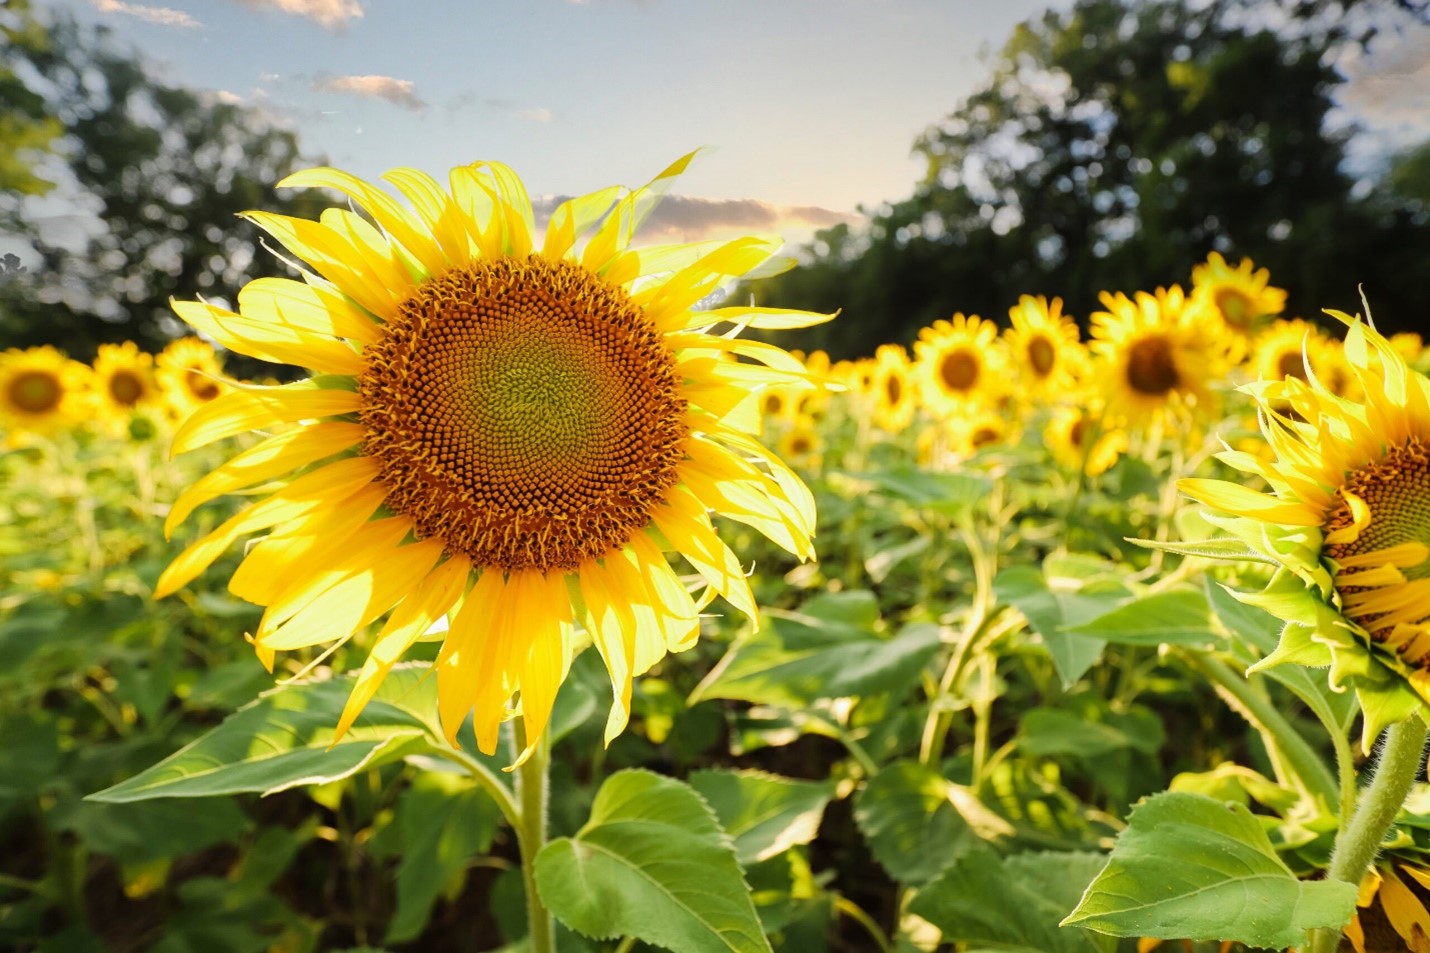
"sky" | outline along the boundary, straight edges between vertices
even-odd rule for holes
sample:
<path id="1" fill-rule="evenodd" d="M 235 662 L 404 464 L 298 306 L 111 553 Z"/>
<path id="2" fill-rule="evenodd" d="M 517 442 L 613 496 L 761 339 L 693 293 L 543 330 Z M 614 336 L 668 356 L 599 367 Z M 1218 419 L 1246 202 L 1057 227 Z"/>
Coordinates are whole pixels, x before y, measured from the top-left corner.
<path id="1" fill-rule="evenodd" d="M 989 60 L 1018 23 L 1049 8 L 1047 0 L 224 0 L 36 0 L 111 29 L 119 45 L 137 50 L 164 80 L 255 107 L 298 132 L 304 153 L 370 179 L 397 165 L 417 166 L 444 178 L 445 169 L 478 159 L 502 160 L 516 169 L 533 195 L 572 195 L 612 184 L 639 185 L 692 148 L 709 148 L 677 186 L 678 201 L 664 218 L 666 233 L 650 240 L 683 240 L 755 230 L 781 232 L 793 241 L 909 194 L 924 170 L 910 152 L 913 140 L 989 76 Z M 1430 27 L 1384 38 L 1372 52 L 1347 63 L 1346 115 L 1370 127 L 1364 146 L 1374 153 L 1430 133 Z"/>

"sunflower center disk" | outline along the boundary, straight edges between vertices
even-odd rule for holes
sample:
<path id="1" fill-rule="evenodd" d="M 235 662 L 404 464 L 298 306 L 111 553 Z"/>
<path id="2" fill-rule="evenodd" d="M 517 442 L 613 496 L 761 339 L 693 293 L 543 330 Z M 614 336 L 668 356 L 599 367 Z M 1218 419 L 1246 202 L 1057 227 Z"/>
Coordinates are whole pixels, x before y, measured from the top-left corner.
<path id="1" fill-rule="evenodd" d="M 198 371 L 190 369 L 184 372 L 184 378 L 186 386 L 192 395 L 202 401 L 212 400 L 218 396 L 220 391 L 218 384 Z"/>
<path id="2" fill-rule="evenodd" d="M 125 406 L 134 406 L 143 395 L 144 389 L 142 382 L 132 373 L 125 371 L 116 371 L 109 380 L 109 391 L 116 403 Z"/>
<path id="3" fill-rule="evenodd" d="M 1128 384 L 1135 390 L 1143 394 L 1161 396 L 1166 394 L 1178 385 L 1179 379 L 1170 343 L 1163 337 L 1147 337 L 1136 341 L 1129 348 L 1127 375 Z"/>
<path id="4" fill-rule="evenodd" d="M 1214 295 L 1215 302 L 1227 323 L 1236 328 L 1244 329 L 1250 326 L 1255 316 L 1251 311 L 1251 304 L 1246 295 L 1235 289 L 1225 288 L 1217 291 Z"/>
<path id="5" fill-rule="evenodd" d="M 946 388 L 952 391 L 964 392 L 974 387 L 978 381 L 980 370 L 980 364 L 978 359 L 964 350 L 959 350 L 946 355 L 939 364 L 939 374 Z"/>
<path id="6" fill-rule="evenodd" d="M 28 413 L 41 414 L 52 410 L 58 406 L 63 396 L 63 388 L 55 376 L 49 373 L 37 371 L 30 371 L 16 375 L 10 383 L 9 394 L 11 404 Z"/>
<path id="7" fill-rule="evenodd" d="M 486 260 L 424 283 L 387 326 L 384 338 L 367 350 L 368 367 L 359 380 L 366 453 L 379 463 L 388 508 L 411 518 L 420 538 L 434 537 L 480 566 L 505 570 L 572 570 L 621 546 L 649 523 L 650 513 L 674 485 L 689 427 L 674 358 L 652 325 L 621 290 L 575 264 L 532 258 Z"/>
<path id="8" fill-rule="evenodd" d="M 1301 352 L 1288 350 L 1280 355 L 1277 362 L 1277 371 L 1281 378 L 1293 377 L 1303 380 L 1307 380 L 1303 358 Z"/>
<path id="9" fill-rule="evenodd" d="M 1053 346 L 1046 337 L 1039 336 L 1032 339 L 1028 345 L 1027 352 L 1030 364 L 1036 373 L 1041 377 L 1046 377 L 1053 370 L 1055 359 L 1055 351 Z"/>

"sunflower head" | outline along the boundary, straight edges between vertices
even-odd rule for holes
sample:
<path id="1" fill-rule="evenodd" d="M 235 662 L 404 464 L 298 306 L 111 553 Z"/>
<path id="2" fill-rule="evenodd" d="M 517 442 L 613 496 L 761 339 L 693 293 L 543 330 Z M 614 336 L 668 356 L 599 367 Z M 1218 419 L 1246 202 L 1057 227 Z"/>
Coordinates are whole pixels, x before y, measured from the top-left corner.
<path id="1" fill-rule="evenodd" d="M 1076 323 L 1062 312 L 1062 299 L 1021 295 L 1017 304 L 1008 311 L 1012 326 L 1003 333 L 1006 349 L 1016 367 L 1024 396 L 1037 398 L 1063 393 L 1077 384 L 1082 374 L 1084 356 Z"/>
<path id="2" fill-rule="evenodd" d="M 915 369 L 924 403 L 937 416 L 945 416 L 975 407 L 993 404 L 1007 389 L 1007 359 L 996 325 L 975 315 L 968 316 L 958 313 L 949 320 L 940 320 L 921 330 L 914 346 L 916 361 Z"/>
<path id="3" fill-rule="evenodd" d="M 1260 407 L 1263 434 L 1273 451 L 1271 459 L 1233 450 L 1220 455 L 1224 463 L 1264 479 L 1269 490 L 1259 493 L 1240 484 L 1213 480 L 1183 480 L 1179 486 L 1191 497 L 1240 518 L 1229 527 L 1283 567 L 1263 595 L 1242 595 L 1288 620 L 1280 647 L 1262 665 L 1288 660 L 1330 666 L 1333 683 L 1354 685 L 1365 712 L 1366 745 L 1385 724 L 1407 716 L 1430 698 L 1430 380 L 1413 370 L 1373 327 L 1338 312 L 1328 312 L 1348 325 L 1343 354 L 1361 399 L 1339 397 L 1315 371 L 1248 386 Z"/>
<path id="4" fill-rule="evenodd" d="M 1245 344 L 1265 320 L 1284 311 L 1287 296 L 1285 290 L 1269 285 L 1270 275 L 1266 268 L 1256 269 L 1251 259 L 1242 259 L 1234 269 L 1218 252 L 1211 252 L 1206 262 L 1195 267 L 1192 274 L 1193 293 L 1219 321 L 1229 345 Z"/>
<path id="5" fill-rule="evenodd" d="M 100 344 L 93 366 L 94 392 L 105 416 L 117 421 L 127 421 L 134 411 L 150 406 L 158 400 L 160 392 L 154 376 L 153 357 L 141 351 L 133 341 L 120 344 Z"/>
<path id="6" fill-rule="evenodd" d="M 886 344 L 877 349 L 873 363 L 871 390 L 875 422 L 888 433 L 899 433 L 909 426 L 918 407 L 918 396 L 913 385 L 913 367 L 903 346 Z"/>
<path id="7" fill-rule="evenodd" d="M 635 248 L 630 236 L 689 160 L 687 156 L 641 190 L 607 189 L 563 202 L 538 236 L 532 206 L 520 178 L 498 162 L 454 168 L 447 187 L 415 169 L 395 169 L 385 177 L 409 203 L 337 169 L 316 169 L 290 177 L 281 185 L 336 189 L 364 211 L 330 208 L 316 222 L 257 212 L 248 215 L 312 269 L 301 281 L 258 279 L 238 293 L 239 311 L 177 301 L 175 310 L 196 329 L 240 354 L 313 368 L 315 377 L 287 386 L 251 386 L 217 396 L 194 412 L 174 436 L 176 453 L 252 428 L 278 431 L 194 485 L 174 503 L 169 527 L 214 496 L 278 481 L 279 487 L 179 555 L 160 580 L 160 594 L 185 584 L 242 536 L 267 530 L 229 582 L 231 591 L 267 607 L 252 641 L 270 668 L 277 651 L 345 640 L 385 616 L 338 729 L 345 732 L 401 654 L 440 617 L 452 616 L 436 665 L 440 720 L 451 741 L 469 714 L 479 747 L 493 752 L 501 722 L 519 711 L 529 752 L 543 733 L 581 628 L 605 661 L 614 685 L 608 739 L 625 727 L 633 680 L 667 653 L 690 647 L 700 631 L 699 608 L 716 593 L 753 618 L 757 611 L 742 566 L 714 531 L 712 513 L 746 523 L 801 558 L 812 556 L 813 499 L 795 473 L 756 439 L 755 394 L 811 387 L 805 366 L 775 346 L 741 339 L 725 327 L 788 328 L 817 323 L 831 316 L 754 306 L 696 310 L 696 305 L 742 277 L 779 270 L 778 238 L 755 236 L 726 242 Z M 667 560 L 666 550 L 682 555 L 698 581 L 689 588 Z"/>
<path id="8" fill-rule="evenodd" d="M 1128 449 L 1128 439 L 1125 430 L 1115 426 L 1105 429 L 1100 407 L 1065 406 L 1057 409 L 1043 431 L 1044 444 L 1059 465 L 1075 474 L 1080 470 L 1088 476 L 1098 476 L 1110 469 Z"/>
<path id="9" fill-rule="evenodd" d="M 221 364 L 211 345 L 198 337 L 185 337 L 174 340 L 157 356 L 155 376 L 170 414 L 177 419 L 181 419 L 227 392 L 231 388 L 224 377 Z"/>
<path id="10" fill-rule="evenodd" d="M 92 373 L 89 367 L 68 358 L 50 345 L 25 350 L 11 349 L 0 355 L 0 425 L 11 439 L 29 433 L 47 434 L 78 423 L 85 418 L 92 384 Z"/>
<path id="11" fill-rule="evenodd" d="M 1217 341 L 1209 335 L 1204 310 L 1185 296 L 1179 285 L 1150 294 L 1138 291 L 1133 297 L 1103 292 L 1100 298 L 1106 310 L 1091 314 L 1095 376 L 1111 419 L 1137 428 L 1206 415 L 1214 400 L 1208 384 L 1225 366 Z"/>
<path id="12" fill-rule="evenodd" d="M 1315 325 L 1298 318 L 1291 320 L 1276 320 L 1257 337 L 1252 354 L 1252 368 L 1255 378 L 1262 380 L 1280 380 L 1290 376 L 1306 380 L 1308 373 L 1324 373 L 1322 354 L 1326 347 L 1326 335 Z M 1310 357 L 1309 366 L 1306 358 Z"/>

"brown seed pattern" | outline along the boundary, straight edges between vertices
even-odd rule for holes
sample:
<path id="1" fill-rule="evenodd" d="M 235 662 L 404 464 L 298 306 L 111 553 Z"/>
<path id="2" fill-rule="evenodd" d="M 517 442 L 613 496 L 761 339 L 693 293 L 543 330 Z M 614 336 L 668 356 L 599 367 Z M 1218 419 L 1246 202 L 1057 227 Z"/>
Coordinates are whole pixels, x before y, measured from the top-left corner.
<path id="1" fill-rule="evenodd" d="M 366 350 L 368 365 L 358 382 L 367 434 L 363 452 L 378 461 L 388 507 L 412 519 L 419 538 L 435 537 L 479 566 L 504 570 L 572 570 L 621 546 L 649 523 L 650 513 L 674 485 L 689 430 L 674 357 L 654 327 L 623 290 L 578 265 L 534 256 L 480 261 L 422 284 L 386 327 L 383 339 Z"/>

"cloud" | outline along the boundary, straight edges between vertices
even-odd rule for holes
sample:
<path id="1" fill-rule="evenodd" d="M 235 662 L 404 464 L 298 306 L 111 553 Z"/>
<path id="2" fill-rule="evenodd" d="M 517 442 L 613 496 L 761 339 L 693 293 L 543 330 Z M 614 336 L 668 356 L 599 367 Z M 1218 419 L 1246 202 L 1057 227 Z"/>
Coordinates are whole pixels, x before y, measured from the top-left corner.
<path id="1" fill-rule="evenodd" d="M 239 0 L 249 7 L 260 9 L 275 9 L 285 13 L 301 16 L 311 20 L 329 30 L 336 31 L 343 29 L 349 20 L 361 18 L 365 15 L 361 5 L 357 0 Z"/>
<path id="2" fill-rule="evenodd" d="M 1422 136 L 1430 132 L 1430 28 L 1421 28 L 1403 33 L 1373 50 L 1373 54 L 1355 57 L 1345 66 L 1348 79 L 1338 95 L 1340 102 L 1363 120 L 1380 127 L 1397 127 L 1405 133 Z"/>
<path id="3" fill-rule="evenodd" d="M 754 231 L 785 233 L 804 233 L 858 220 L 859 216 L 814 206 L 788 206 L 751 199 L 722 200 L 675 195 L 664 198 L 641 228 L 639 235 L 646 241 L 671 241 L 680 242 L 739 236 Z M 543 226 L 557 205 L 566 200 L 567 196 L 551 196 L 533 200 L 538 226 Z"/>
<path id="4" fill-rule="evenodd" d="M 202 24 L 192 16 L 182 11 L 166 8 L 124 3 L 119 0 L 93 0 L 94 5 L 100 12 L 128 15 L 147 22 L 161 25 L 185 28 L 199 28 Z"/>
<path id="5" fill-rule="evenodd" d="M 426 103 L 416 94 L 414 85 L 411 81 L 378 75 L 350 75 L 346 76 L 321 76 L 312 81 L 312 89 L 322 92 L 346 92 L 386 101 L 410 111 L 420 111 L 426 108 Z"/>
<path id="6" fill-rule="evenodd" d="M 544 123 L 548 123 L 552 121 L 553 115 L 549 109 L 542 107 L 521 109 L 515 111 L 514 114 L 517 118 L 531 122 Z"/>
<path id="7" fill-rule="evenodd" d="M 244 104 L 243 97 L 228 90 L 219 89 L 213 92 L 212 95 L 213 100 L 221 104 L 235 106 Z"/>

